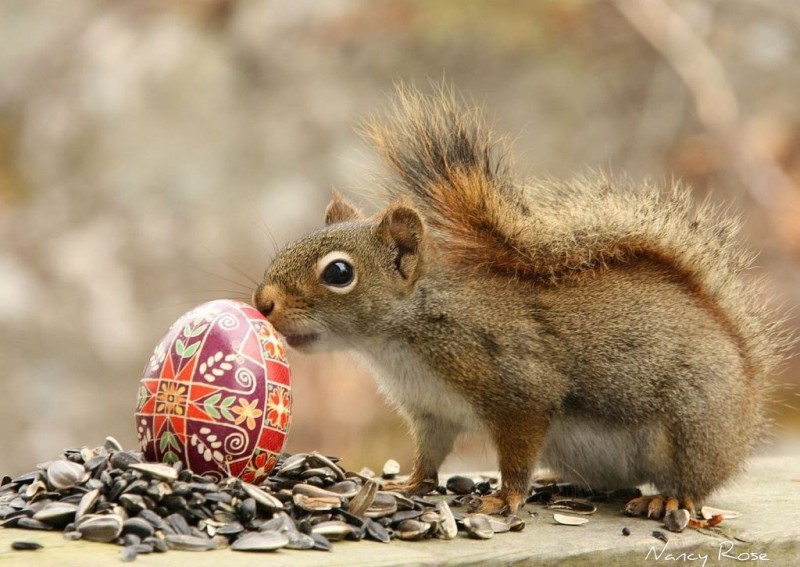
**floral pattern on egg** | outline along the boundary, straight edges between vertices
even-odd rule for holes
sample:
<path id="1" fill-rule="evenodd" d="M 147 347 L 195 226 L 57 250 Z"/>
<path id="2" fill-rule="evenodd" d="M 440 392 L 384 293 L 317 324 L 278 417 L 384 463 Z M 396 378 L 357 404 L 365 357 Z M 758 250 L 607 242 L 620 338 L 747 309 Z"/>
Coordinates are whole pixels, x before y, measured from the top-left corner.
<path id="1" fill-rule="evenodd" d="M 244 303 L 230 300 L 218 300 L 203 304 L 182 316 L 171 328 L 155 349 L 141 379 L 135 416 L 140 447 L 149 461 L 171 463 L 180 462 L 195 472 L 218 480 L 231 475 L 255 484 L 262 481 L 276 464 L 285 444 L 291 420 L 291 395 L 290 372 L 283 343 L 269 322 L 254 308 Z"/>

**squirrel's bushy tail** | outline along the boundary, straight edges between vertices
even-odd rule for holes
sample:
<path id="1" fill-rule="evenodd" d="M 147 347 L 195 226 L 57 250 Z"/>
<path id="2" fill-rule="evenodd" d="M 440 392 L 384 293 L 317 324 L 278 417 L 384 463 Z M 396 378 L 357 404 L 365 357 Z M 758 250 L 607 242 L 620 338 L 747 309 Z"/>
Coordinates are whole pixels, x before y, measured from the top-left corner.
<path id="1" fill-rule="evenodd" d="M 677 184 L 663 192 L 652 186 L 637 187 L 596 174 L 565 182 L 541 178 L 521 184 L 514 181 L 509 171 L 505 144 L 493 138 L 478 110 L 465 109 L 450 90 L 442 89 L 432 96 L 402 86 L 388 114 L 371 120 L 364 130 L 401 182 L 390 187 L 391 195 L 416 203 L 445 257 L 467 269 L 482 270 L 552 284 L 593 269 L 646 256 L 669 265 L 684 275 L 695 290 L 727 319 L 746 357 L 751 378 L 763 380 L 784 360 L 788 338 L 779 331 L 779 323 L 765 304 L 761 285 L 741 277 L 754 258 L 736 242 L 740 223 L 707 202 L 695 208 L 688 189 Z"/>

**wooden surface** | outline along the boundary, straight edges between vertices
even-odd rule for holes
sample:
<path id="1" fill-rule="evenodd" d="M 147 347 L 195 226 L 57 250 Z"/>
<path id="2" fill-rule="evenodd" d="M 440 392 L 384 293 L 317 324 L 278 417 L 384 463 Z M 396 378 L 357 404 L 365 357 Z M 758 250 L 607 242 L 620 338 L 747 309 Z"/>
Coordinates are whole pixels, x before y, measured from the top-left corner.
<path id="1" fill-rule="evenodd" d="M 619 511 L 620 505 L 601 504 L 587 525 L 576 527 L 555 524 L 550 511 L 540 505 L 529 504 L 519 514 L 528 522 L 524 532 L 499 534 L 486 541 L 469 540 L 461 534 L 454 541 L 393 542 L 384 544 L 368 541 L 335 543 L 333 552 L 282 550 L 270 553 L 251 554 L 224 550 L 191 553 L 172 551 L 138 557 L 133 564 L 141 566 L 156 565 L 203 567 L 289 565 L 295 566 L 450 565 L 567 565 L 588 566 L 667 565 L 792 567 L 800 565 L 800 456 L 756 458 L 747 471 L 709 501 L 708 505 L 742 512 L 742 517 L 724 522 L 718 531 L 687 530 L 679 534 L 668 533 L 667 545 L 651 536 L 652 530 L 663 529 L 658 522 L 624 517 Z M 0 567 L 23 566 L 105 566 L 122 564 L 119 555 L 121 548 L 114 545 L 66 541 L 61 534 L 0 528 Z M 16 540 L 37 541 L 46 547 L 37 551 L 12 551 L 9 545 Z M 627 525 L 632 535 L 624 537 L 620 531 Z"/>

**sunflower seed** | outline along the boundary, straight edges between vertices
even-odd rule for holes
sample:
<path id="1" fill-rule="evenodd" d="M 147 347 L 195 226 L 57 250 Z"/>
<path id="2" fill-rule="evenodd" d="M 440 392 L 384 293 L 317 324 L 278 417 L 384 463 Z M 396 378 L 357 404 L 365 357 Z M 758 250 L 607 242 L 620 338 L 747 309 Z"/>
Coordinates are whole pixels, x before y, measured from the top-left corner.
<path id="1" fill-rule="evenodd" d="M 290 456 L 282 462 L 277 471 L 279 475 L 285 475 L 302 471 L 307 467 L 307 459 L 308 455 L 304 453 L 297 453 Z"/>
<path id="2" fill-rule="evenodd" d="M 455 518 L 448 504 L 444 501 L 439 501 L 436 506 L 436 510 L 441 518 L 441 522 L 439 526 L 439 533 L 443 539 L 447 540 L 454 539 L 457 534 L 457 526 Z"/>
<path id="3" fill-rule="evenodd" d="M 421 500 L 416 500 L 409 498 L 398 492 L 386 492 L 394 498 L 398 508 L 398 510 L 409 510 L 418 508 L 418 505 L 425 507 L 431 507 L 435 506 L 435 503 L 428 501 Z M 425 504 L 421 503 L 425 501 Z"/>
<path id="4" fill-rule="evenodd" d="M 283 510 L 284 508 L 283 503 L 272 495 L 253 485 L 242 481 L 242 488 L 247 495 L 255 500 L 257 504 L 269 510 Z"/>
<path id="5" fill-rule="evenodd" d="M 123 451 L 123 449 L 119 442 L 115 438 L 111 436 L 107 436 L 104 441 L 104 445 L 103 446 L 106 450 L 111 451 Z"/>
<path id="6" fill-rule="evenodd" d="M 93 511 L 100 495 L 100 489 L 93 489 L 82 496 L 77 507 L 75 515 L 75 519 L 78 520 L 86 514 Z"/>
<path id="7" fill-rule="evenodd" d="M 35 481 L 27 486 L 24 493 L 26 498 L 30 501 L 34 501 L 41 495 L 47 493 L 47 485 L 42 481 Z"/>
<path id="8" fill-rule="evenodd" d="M 143 510 L 148 508 L 143 497 L 137 494 L 123 494 L 118 498 L 119 502 L 130 515 L 134 516 Z"/>
<path id="9" fill-rule="evenodd" d="M 475 514 L 470 514 L 463 519 L 463 523 L 469 536 L 476 539 L 490 539 L 495 533 L 492 527 L 490 517 L 484 514 L 477 513 Z"/>
<path id="10" fill-rule="evenodd" d="M 183 551 L 207 551 L 215 548 L 215 543 L 207 538 L 184 534 L 173 534 L 165 536 L 165 542 L 168 548 Z"/>
<path id="11" fill-rule="evenodd" d="M 284 512 L 280 512 L 275 514 L 272 518 L 264 523 L 259 529 L 259 531 L 266 531 L 270 530 L 279 531 L 295 530 L 296 528 L 294 523 L 290 517 Z"/>
<path id="12" fill-rule="evenodd" d="M 123 562 L 131 562 L 135 560 L 138 554 L 137 550 L 132 546 L 125 546 L 120 552 L 120 560 Z"/>
<path id="13" fill-rule="evenodd" d="M 144 495 L 151 484 L 147 480 L 141 479 L 130 482 L 123 492 L 126 494 Z"/>
<path id="14" fill-rule="evenodd" d="M 149 523 L 156 529 L 163 531 L 167 526 L 161 517 L 155 511 L 149 510 L 142 510 L 137 516 L 143 519 Z"/>
<path id="15" fill-rule="evenodd" d="M 391 479 L 395 478 L 400 471 L 400 466 L 398 462 L 392 459 L 388 459 L 383 466 L 381 474 L 382 478 L 387 479 Z"/>
<path id="16" fill-rule="evenodd" d="M 143 544 L 149 545 L 152 547 L 153 551 L 161 553 L 165 552 L 169 549 L 166 543 L 162 538 L 151 536 L 143 539 Z"/>
<path id="17" fill-rule="evenodd" d="M 20 528 L 36 530 L 43 530 L 48 531 L 53 529 L 53 526 L 32 518 L 23 516 L 16 521 L 15 526 Z M 4 523 L 4 527 L 12 527 L 5 523 Z"/>
<path id="18" fill-rule="evenodd" d="M 449 478 L 446 483 L 447 490 L 457 495 L 464 495 L 469 494 L 475 491 L 476 485 L 474 481 L 468 477 L 456 475 Z"/>
<path id="19" fill-rule="evenodd" d="M 134 534 L 138 536 L 143 540 L 148 537 L 152 536 L 154 533 L 154 529 L 152 525 L 140 517 L 134 517 L 124 521 L 123 524 L 123 534 Z"/>
<path id="20" fill-rule="evenodd" d="M 166 523 L 178 534 L 187 535 L 191 533 L 191 529 L 186 519 L 181 514 L 177 513 L 173 513 L 165 518 Z"/>
<path id="21" fill-rule="evenodd" d="M 358 529 L 344 522 L 331 520 L 333 521 L 324 521 L 317 524 L 312 527 L 312 534 L 324 535 L 329 541 L 339 541 L 347 537 L 360 539 L 360 533 Z"/>
<path id="22" fill-rule="evenodd" d="M 654 530 L 653 532 L 652 530 L 652 536 L 664 542 L 664 543 L 668 543 L 668 537 L 662 532 L 658 530 Z"/>
<path id="23" fill-rule="evenodd" d="M 93 472 L 99 470 L 103 470 L 106 466 L 109 460 L 109 455 L 97 455 L 89 459 L 84 462 L 84 466 L 88 471 Z"/>
<path id="24" fill-rule="evenodd" d="M 389 533 L 386 528 L 379 523 L 370 519 L 366 519 L 365 528 L 365 535 L 374 540 L 384 543 L 389 543 L 391 538 Z"/>
<path id="25" fill-rule="evenodd" d="M 554 499 L 546 506 L 550 509 L 569 512 L 582 515 L 589 515 L 595 513 L 596 507 L 593 503 L 587 500 L 575 499 Z"/>
<path id="26" fill-rule="evenodd" d="M 395 530 L 395 534 L 397 538 L 402 540 L 413 541 L 421 539 L 425 537 L 431 529 L 431 525 L 428 523 L 415 520 L 405 520 L 400 522 Z"/>
<path id="27" fill-rule="evenodd" d="M 91 514 L 83 516 L 77 525 L 76 530 L 81 533 L 82 538 L 87 540 L 107 543 L 115 540 L 122 532 L 123 521 L 116 514 L 107 514 L 103 515 Z"/>
<path id="28" fill-rule="evenodd" d="M 54 527 L 58 527 L 62 528 L 74 519 L 77 511 L 77 506 L 73 504 L 69 504 L 61 502 L 54 502 L 45 506 L 33 515 L 33 519 L 38 520 Z"/>
<path id="29" fill-rule="evenodd" d="M 349 507 L 349 512 L 357 516 L 362 516 L 372 506 L 379 488 L 378 484 L 372 480 L 367 480 L 355 496 L 350 500 Z"/>
<path id="30" fill-rule="evenodd" d="M 312 497 L 297 493 L 293 497 L 293 501 L 296 506 L 304 510 L 315 512 L 330 511 L 336 507 L 340 507 L 342 503 L 341 499 L 335 496 L 331 497 Z"/>
<path id="31" fill-rule="evenodd" d="M 315 545 L 315 541 L 312 536 L 301 533 L 296 530 L 289 530 L 287 531 L 281 532 L 286 536 L 289 541 L 285 548 L 289 549 L 302 550 L 312 549 Z"/>
<path id="32" fill-rule="evenodd" d="M 355 496 L 361 488 L 361 484 L 351 479 L 347 479 L 336 483 L 329 487 L 327 490 L 343 498 L 351 498 Z"/>
<path id="33" fill-rule="evenodd" d="M 510 526 L 503 518 L 493 517 L 490 516 L 489 519 L 490 525 L 494 533 L 504 533 L 510 531 Z"/>
<path id="34" fill-rule="evenodd" d="M 122 478 L 119 478 L 115 481 L 114 481 L 108 493 L 108 500 L 112 502 L 117 501 L 124 491 L 128 484 L 126 480 Z"/>
<path id="35" fill-rule="evenodd" d="M 240 503 L 239 510 L 239 514 L 242 520 L 246 523 L 250 522 L 255 518 L 257 510 L 257 506 L 256 502 L 254 498 L 250 497 L 245 499 Z"/>
<path id="36" fill-rule="evenodd" d="M 141 543 L 141 538 L 134 534 L 129 533 L 127 534 L 123 533 L 121 537 L 124 546 L 134 546 Z"/>
<path id="37" fill-rule="evenodd" d="M 517 532 L 524 530 L 525 526 L 525 522 L 518 516 L 514 515 L 510 515 L 505 517 L 505 521 L 509 527 L 510 531 Z"/>
<path id="38" fill-rule="evenodd" d="M 230 549 L 234 551 L 249 551 L 253 552 L 260 551 L 273 551 L 289 545 L 289 539 L 285 534 L 274 531 L 263 531 L 265 532 L 248 533 L 243 535 L 238 538 L 231 544 Z"/>
<path id="39" fill-rule="evenodd" d="M 345 473 L 332 459 L 317 452 L 313 452 L 308 455 L 308 462 L 311 467 L 326 467 L 332 471 L 337 481 L 342 481 L 346 479 Z"/>
<path id="40" fill-rule="evenodd" d="M 12 542 L 11 547 L 13 550 L 24 551 L 22 550 L 31 551 L 37 550 L 43 548 L 41 544 L 31 541 L 21 540 Z"/>
<path id="41" fill-rule="evenodd" d="M 391 519 L 392 523 L 399 523 L 402 521 L 409 519 L 417 519 L 424 513 L 420 510 L 400 510 L 391 515 Z"/>
<path id="42" fill-rule="evenodd" d="M 324 551 L 332 551 L 332 546 L 329 540 L 324 536 L 320 534 L 313 533 L 309 535 L 314 541 L 314 545 L 313 549 Z"/>
<path id="43" fill-rule="evenodd" d="M 241 523 L 237 522 L 232 522 L 228 524 L 223 524 L 221 527 L 217 528 L 216 533 L 221 535 L 232 536 L 237 535 L 244 531 L 244 528 Z"/>
<path id="44" fill-rule="evenodd" d="M 365 516 L 372 518 L 379 518 L 392 515 L 398 510 L 397 500 L 392 493 L 379 491 L 375 495 L 371 505 L 364 513 Z"/>
<path id="45" fill-rule="evenodd" d="M 157 463 L 133 463 L 127 468 L 141 472 L 153 478 L 165 481 L 175 481 L 178 477 L 178 472 L 173 467 Z"/>
<path id="46" fill-rule="evenodd" d="M 343 508 L 334 508 L 332 512 L 333 517 L 332 519 L 342 520 L 360 529 L 363 528 L 366 522 L 367 518 L 360 516 L 353 515 L 353 514 Z"/>
<path id="47" fill-rule="evenodd" d="M 59 460 L 51 462 L 47 469 L 47 480 L 50 487 L 55 490 L 67 490 L 88 480 L 89 474 L 82 465 L 65 460 Z"/>
<path id="48" fill-rule="evenodd" d="M 132 464 L 137 464 L 142 462 L 142 458 L 138 455 L 131 452 L 124 452 L 120 451 L 112 454 L 109 459 L 109 463 L 113 469 L 126 470 Z"/>

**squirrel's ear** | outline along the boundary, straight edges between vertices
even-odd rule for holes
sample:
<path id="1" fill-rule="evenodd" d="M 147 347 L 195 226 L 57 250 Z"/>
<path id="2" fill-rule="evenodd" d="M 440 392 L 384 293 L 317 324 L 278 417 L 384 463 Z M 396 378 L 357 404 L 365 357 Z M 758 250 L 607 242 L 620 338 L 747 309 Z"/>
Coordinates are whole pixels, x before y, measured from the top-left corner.
<path id="1" fill-rule="evenodd" d="M 327 225 L 347 221 L 363 219 L 363 215 L 360 210 L 343 198 L 339 192 L 333 191 L 332 199 L 326 209 L 325 216 L 325 224 Z"/>
<path id="2" fill-rule="evenodd" d="M 379 223 L 377 230 L 377 236 L 396 251 L 395 266 L 401 277 L 411 283 L 415 281 L 419 275 L 421 268 L 421 251 L 425 230 L 425 226 L 418 212 L 412 207 L 402 204 L 391 205 Z"/>

